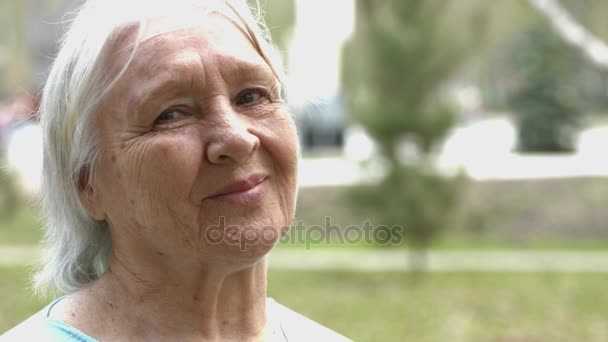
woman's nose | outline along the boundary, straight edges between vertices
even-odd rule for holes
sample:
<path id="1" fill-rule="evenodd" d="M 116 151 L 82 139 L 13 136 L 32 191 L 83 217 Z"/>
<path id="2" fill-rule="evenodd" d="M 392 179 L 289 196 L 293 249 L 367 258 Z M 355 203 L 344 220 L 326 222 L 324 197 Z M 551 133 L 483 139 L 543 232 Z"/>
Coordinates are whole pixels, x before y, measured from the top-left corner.
<path id="1" fill-rule="evenodd" d="M 246 123 L 236 114 L 230 114 L 225 116 L 221 123 L 217 123 L 219 126 L 207 146 L 206 155 L 208 162 L 215 164 L 223 164 L 228 163 L 241 162 L 247 159 L 259 148 L 260 142 L 259 138 L 254 134 L 250 132 Z"/>

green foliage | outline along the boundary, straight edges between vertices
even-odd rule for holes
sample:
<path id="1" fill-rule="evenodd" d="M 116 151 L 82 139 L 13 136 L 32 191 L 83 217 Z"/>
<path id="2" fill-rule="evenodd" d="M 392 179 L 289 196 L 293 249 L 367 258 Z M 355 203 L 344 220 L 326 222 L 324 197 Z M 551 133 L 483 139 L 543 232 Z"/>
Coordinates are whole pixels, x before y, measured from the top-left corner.
<path id="1" fill-rule="evenodd" d="M 354 192 L 355 204 L 372 209 L 378 214 L 382 223 L 397 224 L 403 226 L 412 246 L 423 248 L 447 225 L 456 207 L 464 183 L 460 177 L 452 178 L 442 176 L 432 167 L 432 152 L 455 122 L 456 114 L 441 96 L 442 87 L 476 45 L 472 30 L 484 25 L 482 12 L 472 10 L 471 19 L 461 15 L 457 20 L 450 15 L 455 10 L 460 10 L 459 1 L 439 1 L 397 0 L 383 1 L 359 0 L 358 5 L 357 26 L 354 38 L 347 48 L 344 71 L 344 80 L 353 119 L 361 123 L 379 145 L 382 156 L 389 162 L 389 174 L 378 187 L 364 187 Z M 404 166 L 398 148 L 404 137 L 413 142 L 418 157 Z"/>
<path id="2" fill-rule="evenodd" d="M 600 38 L 608 42 L 608 23 L 606 20 L 606 14 L 608 10 L 608 3 L 604 0 L 587 0 L 583 1 L 579 0 L 560 0 L 561 3 L 577 21 Z"/>
<path id="3" fill-rule="evenodd" d="M 4 158 L 0 152 L 0 219 L 8 218 L 12 218 L 19 208 L 20 199 L 17 188 L 15 186 L 15 180 L 12 174 L 5 167 Z"/>
<path id="4" fill-rule="evenodd" d="M 516 80 L 515 76 L 521 71 L 522 65 L 513 59 L 513 54 L 521 50 L 514 41 L 521 41 L 529 30 L 532 22 L 538 22 L 540 14 L 526 1 L 493 1 L 487 2 L 490 6 L 488 28 L 483 48 L 470 66 L 471 78 L 476 79 L 483 93 L 485 107 L 494 112 L 506 112 L 512 110 L 510 100 Z M 608 72 L 589 63 L 585 65 L 580 65 L 576 75 L 571 75 L 567 82 L 573 87 L 577 89 L 577 96 L 584 111 L 589 112 L 606 112 L 608 107 Z M 608 23 L 605 19 L 605 14 L 608 7 L 608 2 L 601 0 L 559 0 L 575 18 L 578 22 L 604 40 L 608 40 Z"/>
<path id="5" fill-rule="evenodd" d="M 422 168 L 413 166 L 398 166 L 392 170 L 385 180 L 378 187 L 363 186 L 355 188 L 352 192 L 352 200 L 359 207 L 372 207 L 376 209 L 384 225 L 395 226 L 402 226 L 401 242 L 407 242 L 413 249 L 425 249 L 442 229 L 453 223 L 454 214 L 466 182 L 464 177 L 451 178 L 439 176 L 428 171 L 422 171 Z"/>
<path id="6" fill-rule="evenodd" d="M 437 102 L 439 87 L 454 70 L 464 51 L 460 47 L 458 38 L 451 38 L 445 25 L 445 15 L 441 14 L 443 8 L 447 7 L 444 2 L 434 1 L 426 2 L 412 1 L 364 2 L 360 0 L 357 31 L 353 40 L 347 51 L 349 57 L 345 61 L 345 83 L 350 95 L 352 111 L 356 120 L 362 123 L 373 137 L 378 140 L 387 152 L 400 136 L 407 133 L 416 135 L 427 143 L 436 142 L 438 138 L 442 137 L 453 121 L 453 113 L 443 110 L 434 110 L 445 105 Z"/>
<path id="7" fill-rule="evenodd" d="M 274 42 L 281 50 L 286 51 L 295 21 L 295 0 L 262 0 L 261 2 L 264 13 L 264 19 L 269 29 Z"/>
<path id="8" fill-rule="evenodd" d="M 530 152 L 546 151 L 553 152 L 567 152 L 573 150 L 577 132 L 581 123 L 581 104 L 577 102 L 578 95 L 576 87 L 571 81 L 576 78 L 577 73 L 583 61 L 579 53 L 561 40 L 551 29 L 545 21 L 534 21 L 523 33 L 516 43 L 513 49 L 513 64 L 519 66 L 519 85 L 511 99 L 511 107 L 516 114 L 518 129 L 518 147 L 521 151 Z"/>

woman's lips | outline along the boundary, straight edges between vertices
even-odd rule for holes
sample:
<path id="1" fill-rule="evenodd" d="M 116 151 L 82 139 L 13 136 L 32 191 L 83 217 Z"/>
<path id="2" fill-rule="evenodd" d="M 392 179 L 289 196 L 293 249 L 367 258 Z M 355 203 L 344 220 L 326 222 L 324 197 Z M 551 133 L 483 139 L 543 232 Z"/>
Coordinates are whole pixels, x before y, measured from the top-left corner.
<path id="1" fill-rule="evenodd" d="M 264 192 L 265 192 L 267 176 L 260 174 L 256 174 L 245 179 L 237 180 L 229 184 L 220 190 L 215 194 L 206 198 L 208 199 L 228 202 L 234 204 L 246 204 L 261 198 Z"/>

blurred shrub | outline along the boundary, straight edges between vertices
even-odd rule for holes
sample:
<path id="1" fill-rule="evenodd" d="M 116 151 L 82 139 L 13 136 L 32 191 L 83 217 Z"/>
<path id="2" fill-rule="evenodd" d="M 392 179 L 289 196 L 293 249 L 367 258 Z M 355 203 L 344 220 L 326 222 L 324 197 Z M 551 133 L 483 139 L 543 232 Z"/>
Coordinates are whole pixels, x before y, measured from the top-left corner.
<path id="1" fill-rule="evenodd" d="M 19 207 L 20 200 L 18 190 L 15 183 L 15 179 L 12 174 L 5 166 L 6 164 L 4 158 L 0 150 L 0 220 L 8 218 L 9 219 L 13 217 Z"/>
<path id="2" fill-rule="evenodd" d="M 401 0 L 380 1 L 358 0 L 357 28 L 345 54 L 344 82 L 353 119 L 361 123 L 379 145 L 381 156 L 387 163 L 388 175 L 377 187 L 365 186 L 356 189 L 352 196 L 355 204 L 369 209 L 378 216 L 380 224 L 403 226 L 405 241 L 417 250 L 423 250 L 444 228 L 448 227 L 465 183 L 462 178 L 442 176 L 435 167 L 432 156 L 438 145 L 456 121 L 457 114 L 442 97 L 442 88 L 480 41 L 476 33 L 483 34 L 483 11 L 472 10 L 468 17 L 464 15 L 456 20 L 451 14 L 461 6 L 461 1 L 435 1 Z M 408 152 L 403 153 L 404 141 Z"/>
<path id="3" fill-rule="evenodd" d="M 393 239 L 389 245 L 386 241 L 373 241 L 384 246 L 389 246 L 396 242 L 395 237 L 400 238 L 399 244 L 406 243 L 415 250 L 426 249 L 432 241 L 444 228 L 455 225 L 454 221 L 463 191 L 467 183 L 464 177 L 449 178 L 423 171 L 419 167 L 405 166 L 400 166 L 393 169 L 383 182 L 376 186 L 357 186 L 351 193 L 351 200 L 358 207 L 374 208 L 382 224 L 392 228 Z M 395 231 L 395 227 L 401 228 Z"/>
<path id="4" fill-rule="evenodd" d="M 578 94 L 574 81 L 583 62 L 582 58 L 577 51 L 561 40 L 551 29 L 546 22 L 538 20 L 533 22 L 529 26 L 518 39 L 513 49 L 513 61 L 515 65 L 519 66 L 518 85 L 510 101 L 512 109 L 515 113 L 518 130 L 518 150 L 525 152 L 569 152 L 575 149 L 576 136 L 581 125 L 581 103 L 577 102 Z"/>

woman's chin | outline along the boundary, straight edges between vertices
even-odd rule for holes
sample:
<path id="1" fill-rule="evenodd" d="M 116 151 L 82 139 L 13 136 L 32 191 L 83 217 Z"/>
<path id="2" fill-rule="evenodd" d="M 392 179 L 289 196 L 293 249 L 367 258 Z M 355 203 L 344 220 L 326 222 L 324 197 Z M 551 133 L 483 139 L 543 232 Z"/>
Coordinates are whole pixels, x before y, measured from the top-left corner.
<path id="1" fill-rule="evenodd" d="M 246 248 L 241 248 L 233 245 L 221 246 L 215 246 L 222 250 L 217 250 L 212 254 L 217 261 L 217 265 L 223 265 L 224 271 L 235 272 L 248 268 L 256 266 L 260 261 L 264 260 L 265 256 L 271 251 L 275 244 L 260 244 L 247 245 Z"/>
<path id="2" fill-rule="evenodd" d="M 261 230 L 251 231 L 243 230 L 236 234 L 223 234 L 220 239 L 210 239 L 209 237 L 203 242 L 202 251 L 214 250 L 212 253 L 204 253 L 207 255 L 222 256 L 227 262 L 244 263 L 254 263 L 258 261 L 271 251 L 278 242 L 281 235 L 279 231 L 275 230 L 271 233 L 267 230 L 265 231 Z"/>
<path id="3" fill-rule="evenodd" d="M 276 244 L 276 241 L 273 243 L 262 242 L 258 243 L 249 245 L 239 251 L 241 256 L 251 259 L 258 259 L 258 260 L 262 258 L 266 255 L 273 249 Z"/>

